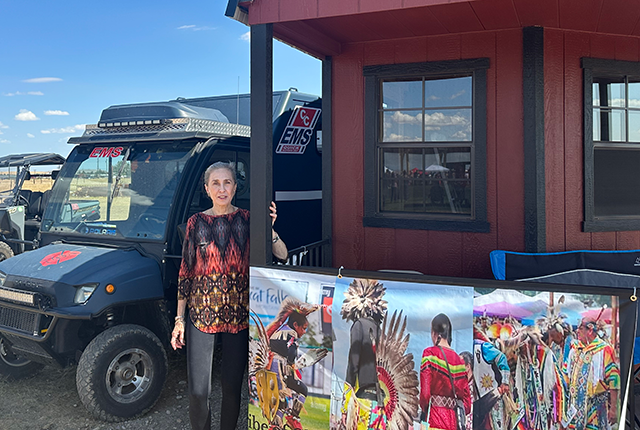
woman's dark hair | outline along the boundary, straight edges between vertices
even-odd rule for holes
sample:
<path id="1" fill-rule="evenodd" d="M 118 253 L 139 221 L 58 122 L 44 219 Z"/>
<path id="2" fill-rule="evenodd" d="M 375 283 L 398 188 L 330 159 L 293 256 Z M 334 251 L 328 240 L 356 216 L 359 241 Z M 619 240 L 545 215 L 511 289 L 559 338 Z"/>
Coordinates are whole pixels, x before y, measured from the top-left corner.
<path id="1" fill-rule="evenodd" d="M 474 366 L 474 361 L 471 352 L 467 351 L 462 351 L 459 355 L 464 361 L 464 363 L 470 367 L 472 370 Z"/>
<path id="2" fill-rule="evenodd" d="M 441 313 L 434 317 L 431 324 L 431 332 L 437 334 L 439 338 L 444 338 L 450 345 L 452 336 L 452 329 L 450 319 L 446 315 Z M 437 341 L 436 345 L 439 343 Z"/>
<path id="3" fill-rule="evenodd" d="M 304 325 L 307 321 L 308 323 L 307 317 L 299 312 L 294 311 L 290 313 L 290 314 L 287 321 L 287 325 L 291 328 L 293 328 L 293 323 L 297 323 L 299 327 L 305 326 Z"/>

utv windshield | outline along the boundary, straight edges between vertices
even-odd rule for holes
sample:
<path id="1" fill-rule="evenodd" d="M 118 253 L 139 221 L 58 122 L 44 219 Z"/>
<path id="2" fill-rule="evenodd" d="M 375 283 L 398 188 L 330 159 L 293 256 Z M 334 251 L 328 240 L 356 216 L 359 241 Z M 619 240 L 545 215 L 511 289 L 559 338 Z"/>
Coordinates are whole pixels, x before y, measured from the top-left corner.
<path id="1" fill-rule="evenodd" d="M 42 231 L 70 233 L 86 236 L 104 235 L 114 237 L 163 239 L 170 207 L 182 173 L 194 143 L 175 144 L 123 144 L 115 146 L 98 146 L 80 145 L 73 150 L 59 175 L 43 218 Z"/>

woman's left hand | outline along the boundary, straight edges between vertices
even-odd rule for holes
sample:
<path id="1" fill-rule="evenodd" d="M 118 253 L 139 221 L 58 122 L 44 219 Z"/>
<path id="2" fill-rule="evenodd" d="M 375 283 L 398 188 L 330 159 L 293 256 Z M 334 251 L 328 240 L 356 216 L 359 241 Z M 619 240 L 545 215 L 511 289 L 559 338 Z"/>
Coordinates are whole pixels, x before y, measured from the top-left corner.
<path id="1" fill-rule="evenodd" d="M 269 207 L 271 219 L 272 219 L 272 226 L 273 226 L 277 218 L 277 213 L 276 206 L 275 202 L 272 201 Z"/>

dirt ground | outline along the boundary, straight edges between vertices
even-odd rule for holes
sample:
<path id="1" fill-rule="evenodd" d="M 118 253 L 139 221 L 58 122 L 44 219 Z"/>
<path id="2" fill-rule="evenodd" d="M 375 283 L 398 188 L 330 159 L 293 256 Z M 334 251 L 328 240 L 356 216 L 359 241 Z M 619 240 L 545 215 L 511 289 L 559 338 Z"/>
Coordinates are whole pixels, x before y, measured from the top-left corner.
<path id="1" fill-rule="evenodd" d="M 47 367 L 35 375 L 20 381 L 8 381 L 0 379 L 0 430 L 141 430 L 145 429 L 160 430 L 189 430 L 186 361 L 185 355 L 172 353 L 169 356 L 169 372 L 161 397 L 151 411 L 141 418 L 117 423 L 106 423 L 95 419 L 86 411 L 77 394 L 75 382 L 75 367 L 62 370 Z M 213 412 L 212 429 L 218 429 L 216 418 L 220 400 L 219 390 L 220 360 L 214 360 L 213 383 L 211 402 Z M 247 430 L 247 414 L 242 412 L 247 410 L 247 392 L 246 387 L 243 393 L 243 405 L 237 429 Z"/>

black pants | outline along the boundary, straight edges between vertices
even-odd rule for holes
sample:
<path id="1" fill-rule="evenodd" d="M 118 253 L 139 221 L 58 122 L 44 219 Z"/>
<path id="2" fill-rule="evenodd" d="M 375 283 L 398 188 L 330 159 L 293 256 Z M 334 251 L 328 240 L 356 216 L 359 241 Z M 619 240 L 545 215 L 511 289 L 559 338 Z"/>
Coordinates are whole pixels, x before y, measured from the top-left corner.
<path id="1" fill-rule="evenodd" d="M 211 391 L 211 378 L 214 350 L 217 337 L 220 337 L 222 344 L 222 363 L 221 376 L 222 398 L 220 420 L 220 430 L 235 430 L 240 409 L 242 384 L 248 356 L 248 329 L 235 334 L 224 333 L 212 334 L 203 333 L 194 326 L 188 318 L 187 327 L 187 337 L 186 341 L 189 396 L 190 403 L 189 413 L 192 430 L 211 430 L 211 411 L 209 401 L 209 395 Z"/>

